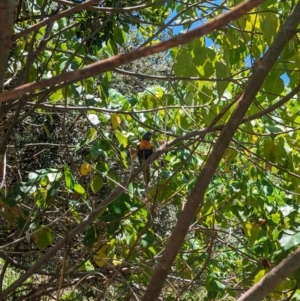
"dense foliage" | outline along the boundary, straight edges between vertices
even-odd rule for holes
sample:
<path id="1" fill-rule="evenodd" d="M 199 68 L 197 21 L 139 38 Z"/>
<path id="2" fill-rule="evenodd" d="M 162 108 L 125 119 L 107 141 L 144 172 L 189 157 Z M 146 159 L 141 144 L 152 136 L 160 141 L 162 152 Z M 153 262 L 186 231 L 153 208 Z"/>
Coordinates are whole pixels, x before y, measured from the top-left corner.
<path id="1" fill-rule="evenodd" d="M 267 0 L 250 12 L 230 23 L 186 44 L 128 63 L 118 68 L 68 84 L 51 85 L 0 103 L 0 144 L 2 179 L 0 194 L 1 223 L 0 240 L 0 289 L 5 293 L 9 285 L 19 284 L 13 291 L 3 295 L 3 300 L 141 300 L 155 267 L 205 163 L 251 76 L 259 67 L 261 58 L 270 47 L 295 5 L 293 0 L 281 1 Z M 235 300 L 296 248 L 300 241 L 299 228 L 300 184 L 299 113 L 299 36 L 295 32 L 269 73 L 230 144 L 206 192 L 204 204 L 197 212 L 161 292 L 161 300 Z M 164 41 L 214 19 L 241 2 L 237 0 L 215 1 L 99 1 L 89 8 L 80 9 L 66 16 L 60 16 L 64 11 L 84 5 L 86 1 L 45 0 L 23 1 L 14 1 L 13 44 L 9 52 L 3 83 L 3 94 L 27 83 L 37 82 L 79 69 L 89 64 Z M 142 174 L 134 175 L 139 164 L 131 155 L 146 130 L 153 133 L 152 144 L 163 153 L 151 166 L 151 182 L 146 186 Z M 266 300 L 300 300 L 300 272 L 296 272 L 281 283 Z M 62 237 L 68 240 L 24 281 L 18 281 L 19 277 L 60 243 Z M 77 225 L 84 225 L 79 235 L 67 237 Z M 162 146 L 173 138 L 177 143 L 166 149 Z M 88 218 L 102 204 L 106 205 Z"/>

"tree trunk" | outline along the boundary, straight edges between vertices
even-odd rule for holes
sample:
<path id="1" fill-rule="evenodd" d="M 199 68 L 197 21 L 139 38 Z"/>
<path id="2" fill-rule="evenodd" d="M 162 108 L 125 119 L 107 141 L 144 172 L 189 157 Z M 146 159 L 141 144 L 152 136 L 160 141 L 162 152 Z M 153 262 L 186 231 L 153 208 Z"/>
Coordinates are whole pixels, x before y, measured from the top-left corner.
<path id="1" fill-rule="evenodd" d="M 15 0 L 0 0 L 0 57 L 0 93 L 2 93 L 4 88 L 5 75 L 7 68 L 7 63 L 12 43 L 13 25 L 14 8 Z"/>
<path id="2" fill-rule="evenodd" d="M 1 94 L 4 90 L 5 76 L 7 68 L 9 54 L 11 49 L 12 44 L 13 24 L 15 1 L 13 0 L 0 0 L 0 92 Z M 2 147 L 2 151 L 0 153 L 0 187 L 3 186 L 3 178 L 5 166 L 4 161 L 4 147 Z M 0 103 L 0 124 L 2 124 L 6 117 L 5 103 Z M 0 147 L 2 144 L 5 131 L 0 127 Z"/>

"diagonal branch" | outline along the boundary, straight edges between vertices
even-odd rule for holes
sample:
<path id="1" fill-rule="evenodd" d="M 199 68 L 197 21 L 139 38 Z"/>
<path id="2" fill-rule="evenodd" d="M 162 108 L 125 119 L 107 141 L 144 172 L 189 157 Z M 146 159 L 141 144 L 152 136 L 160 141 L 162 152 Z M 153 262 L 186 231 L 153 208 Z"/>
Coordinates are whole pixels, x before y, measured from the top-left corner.
<path id="1" fill-rule="evenodd" d="M 253 300 L 258 301 L 262 300 L 269 294 L 287 277 L 297 270 L 300 266 L 300 248 L 297 248 L 291 255 L 282 261 L 279 265 L 275 267 L 268 273 L 257 283 L 250 289 L 239 298 L 238 301 L 251 301 Z"/>
<path id="2" fill-rule="evenodd" d="M 62 12 L 58 13 L 53 16 L 46 19 L 20 32 L 13 35 L 12 38 L 14 41 L 21 37 L 22 37 L 32 32 L 36 31 L 40 28 L 47 25 L 51 24 L 55 21 L 61 19 L 61 18 L 69 16 L 75 13 L 87 8 L 98 1 L 99 0 L 91 0 L 89 1 L 81 4 L 66 10 Z"/>
<path id="3" fill-rule="evenodd" d="M 152 3 L 142 4 L 134 6 L 128 7 L 103 7 L 95 6 L 86 8 L 89 10 L 101 12 L 112 13 L 121 13 L 136 12 L 144 9 L 150 7 L 154 7 L 162 4 L 167 1 L 165 0 L 159 0 L 157 1 Z M 79 6 L 76 3 L 64 0 L 53 0 L 53 1 L 63 5 L 74 6 Z"/>
<path id="4" fill-rule="evenodd" d="M 17 97 L 23 94 L 32 92 L 37 89 L 42 89 L 62 83 L 62 82 L 70 84 L 77 81 L 111 70 L 120 66 L 131 62 L 140 58 L 149 56 L 156 53 L 162 52 L 179 45 L 185 44 L 210 32 L 218 28 L 226 25 L 232 21 L 237 19 L 264 1 L 265 0 L 253 0 L 249 1 L 246 1 L 238 5 L 233 9 L 229 11 L 209 22 L 184 34 L 175 37 L 169 40 L 147 47 L 143 47 L 131 52 L 115 56 L 89 65 L 81 69 L 72 72 L 68 72 L 49 79 L 45 79 L 40 81 L 26 84 L 18 87 L 6 93 L 0 94 L 0 102 L 3 102 L 12 98 Z"/>

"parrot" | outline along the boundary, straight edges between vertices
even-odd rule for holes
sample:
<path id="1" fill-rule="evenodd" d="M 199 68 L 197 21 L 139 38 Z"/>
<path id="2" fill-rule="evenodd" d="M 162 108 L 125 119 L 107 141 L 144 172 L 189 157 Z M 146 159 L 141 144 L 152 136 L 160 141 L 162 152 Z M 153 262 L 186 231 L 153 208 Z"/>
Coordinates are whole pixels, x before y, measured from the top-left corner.
<path id="1" fill-rule="evenodd" d="M 137 155 L 141 166 L 145 160 L 147 160 L 153 153 L 153 146 L 151 142 L 152 133 L 148 132 L 146 132 L 143 136 L 141 141 L 137 148 Z M 150 168 L 149 166 L 145 168 L 144 173 L 144 177 L 145 183 L 147 186 L 150 181 Z"/>

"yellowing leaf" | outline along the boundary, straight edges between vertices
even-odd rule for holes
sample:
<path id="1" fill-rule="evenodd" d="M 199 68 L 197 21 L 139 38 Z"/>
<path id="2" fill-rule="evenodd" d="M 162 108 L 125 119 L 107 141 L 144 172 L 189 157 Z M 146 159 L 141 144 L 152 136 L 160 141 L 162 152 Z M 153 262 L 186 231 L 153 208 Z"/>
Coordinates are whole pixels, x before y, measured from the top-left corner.
<path id="1" fill-rule="evenodd" d="M 251 244 L 253 245 L 256 240 L 258 237 L 260 230 L 261 230 L 260 227 L 257 226 L 247 221 L 248 222 L 243 222 L 241 223 L 243 227 L 245 233 Z"/>
<path id="2" fill-rule="evenodd" d="M 118 260 L 112 260 L 112 262 L 114 266 L 118 266 L 122 264 L 122 261 Z"/>
<path id="3" fill-rule="evenodd" d="M 121 121 L 121 119 L 117 114 L 113 113 L 112 115 L 111 113 L 111 118 L 112 126 L 114 129 L 118 127 L 120 125 Z"/>
<path id="4" fill-rule="evenodd" d="M 109 258 L 107 256 L 106 251 L 110 245 L 108 244 L 106 244 L 94 254 L 93 259 L 96 265 L 100 266 L 98 267 L 103 267 L 107 262 Z"/>
<path id="5" fill-rule="evenodd" d="M 266 272 L 265 270 L 260 270 L 256 275 L 254 279 L 254 283 L 257 283 L 258 282 L 265 276 Z"/>
<path id="6" fill-rule="evenodd" d="M 106 263 L 108 259 L 107 260 L 105 252 L 100 249 L 101 250 L 97 251 L 93 257 L 93 258 L 95 262 L 99 267 L 103 267 Z"/>
<path id="7" fill-rule="evenodd" d="M 250 138 L 251 143 L 255 143 L 258 139 L 258 136 L 254 135 L 253 134 Z"/>
<path id="8" fill-rule="evenodd" d="M 84 176 L 88 174 L 92 171 L 92 167 L 91 165 L 87 163 L 83 163 L 80 168 L 80 174 Z"/>
<path id="9" fill-rule="evenodd" d="M 45 209 L 47 205 L 47 190 L 43 188 L 38 188 L 33 195 L 34 196 L 34 200 L 38 207 Z"/>

